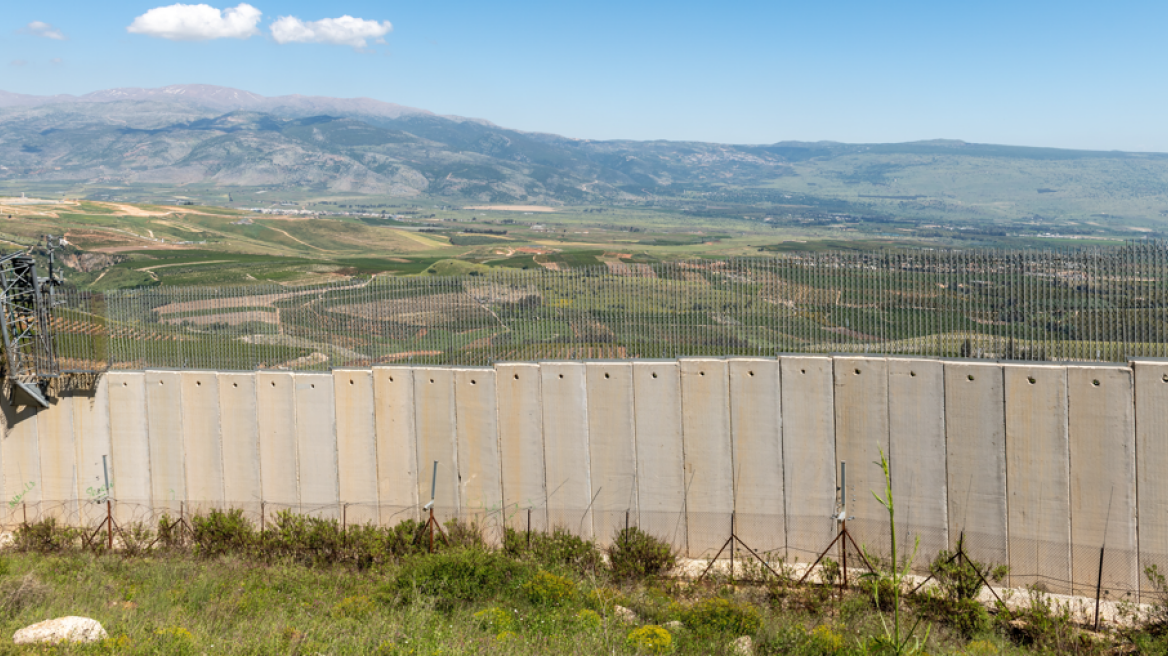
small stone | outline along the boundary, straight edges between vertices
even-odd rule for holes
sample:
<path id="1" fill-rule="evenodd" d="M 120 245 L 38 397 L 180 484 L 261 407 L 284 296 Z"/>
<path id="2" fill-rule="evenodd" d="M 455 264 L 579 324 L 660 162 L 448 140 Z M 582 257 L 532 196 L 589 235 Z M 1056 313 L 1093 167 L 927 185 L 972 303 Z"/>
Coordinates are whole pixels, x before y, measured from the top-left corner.
<path id="1" fill-rule="evenodd" d="M 671 632 L 675 632 L 684 629 L 684 624 L 680 621 L 675 620 L 667 622 L 662 626 Z"/>
<path id="2" fill-rule="evenodd" d="M 731 645 L 733 652 L 739 656 L 751 656 L 753 653 L 753 642 L 751 636 L 742 636 L 735 640 Z"/>
<path id="3" fill-rule="evenodd" d="M 625 607 L 616 604 L 613 609 L 613 613 L 618 620 L 627 624 L 636 624 L 640 621 L 634 611 Z"/>
<path id="4" fill-rule="evenodd" d="M 71 642 L 78 643 L 95 642 L 109 637 L 100 623 L 93 619 L 76 616 L 68 616 L 44 621 L 21 629 L 15 632 L 13 639 L 15 644 L 50 643 Z"/>

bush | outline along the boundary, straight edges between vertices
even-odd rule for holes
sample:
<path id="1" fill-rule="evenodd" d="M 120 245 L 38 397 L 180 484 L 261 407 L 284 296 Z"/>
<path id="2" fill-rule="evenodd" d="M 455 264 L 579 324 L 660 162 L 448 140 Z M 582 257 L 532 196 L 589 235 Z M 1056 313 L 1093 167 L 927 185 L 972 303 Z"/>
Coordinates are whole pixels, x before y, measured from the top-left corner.
<path id="1" fill-rule="evenodd" d="M 527 556 L 546 566 L 552 567 L 565 566 L 579 572 L 589 574 L 597 572 L 604 564 L 600 549 L 592 542 L 579 537 L 563 527 L 555 527 L 551 533 L 532 533 L 529 548 L 527 532 L 505 528 L 503 549 L 506 553 L 515 557 Z"/>
<path id="2" fill-rule="evenodd" d="M 608 549 L 610 567 L 614 576 L 621 579 L 637 579 L 663 574 L 676 566 L 676 555 L 667 543 L 635 527 L 618 530 L 612 544 Z"/>
<path id="3" fill-rule="evenodd" d="M 244 518 L 242 510 L 233 509 L 228 511 L 212 510 L 206 515 L 196 515 L 191 518 L 192 539 L 197 554 L 207 557 L 213 557 L 231 553 L 244 553 L 253 548 L 257 540 L 257 533 L 249 520 Z"/>
<path id="4" fill-rule="evenodd" d="M 759 611 L 752 606 L 722 598 L 710 598 L 683 609 L 681 613 L 681 620 L 685 626 L 698 634 L 728 634 L 736 636 L 752 635 L 760 629 L 762 622 Z"/>
<path id="5" fill-rule="evenodd" d="M 516 592 L 524 580 L 528 578 L 528 571 L 521 565 L 501 554 L 474 549 L 462 549 L 411 557 L 405 562 L 401 570 L 385 591 L 384 598 L 390 597 L 410 602 L 422 596 L 436 598 L 444 608 L 451 609 L 455 602 L 472 602 Z"/>
<path id="6" fill-rule="evenodd" d="M 511 614 L 504 610 L 498 607 L 491 607 L 477 612 L 472 615 L 479 627 L 496 634 L 512 629 L 513 621 Z"/>
<path id="7" fill-rule="evenodd" d="M 529 601 L 536 605 L 559 606 L 567 604 L 576 598 L 577 591 L 575 583 L 568 579 L 542 571 L 522 586 Z"/>
<path id="8" fill-rule="evenodd" d="M 324 564 L 337 562 L 342 554 L 344 539 L 338 520 L 317 518 L 300 515 L 287 510 L 278 513 L 269 529 L 264 532 L 262 544 L 269 556 L 289 558 L 304 564 Z"/>
<path id="9" fill-rule="evenodd" d="M 1078 642 L 1069 607 L 1053 602 L 1041 592 L 1031 590 L 1028 605 L 1011 608 L 1003 607 L 996 619 L 1003 631 L 1017 643 L 1040 652 L 1061 653 L 1074 652 Z"/>
<path id="10" fill-rule="evenodd" d="M 56 518 L 48 517 L 43 519 L 29 523 L 21 523 L 17 528 L 13 537 L 15 549 L 22 551 L 29 551 L 41 553 L 52 553 L 64 551 L 73 547 L 76 542 L 81 538 L 81 530 L 58 524 Z"/>
<path id="11" fill-rule="evenodd" d="M 657 654 L 666 653 L 672 649 L 672 635 L 662 627 L 654 625 L 647 625 L 633 630 L 628 634 L 626 641 L 629 646 L 639 652 Z"/>

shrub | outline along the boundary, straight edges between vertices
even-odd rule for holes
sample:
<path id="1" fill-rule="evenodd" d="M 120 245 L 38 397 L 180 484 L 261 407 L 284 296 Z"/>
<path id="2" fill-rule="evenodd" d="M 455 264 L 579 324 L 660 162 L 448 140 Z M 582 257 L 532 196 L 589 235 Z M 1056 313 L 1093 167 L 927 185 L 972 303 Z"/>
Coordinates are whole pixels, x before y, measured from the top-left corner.
<path id="1" fill-rule="evenodd" d="M 626 643 L 632 648 L 641 653 L 661 654 L 670 651 L 672 647 L 672 635 L 662 627 L 654 625 L 647 625 L 633 630 L 627 636 Z"/>
<path id="2" fill-rule="evenodd" d="M 493 633 L 500 633 L 511 629 L 513 624 L 512 615 L 506 611 L 498 607 L 491 607 L 479 611 L 473 614 L 473 618 L 480 627 Z"/>
<path id="3" fill-rule="evenodd" d="M 751 635 L 758 631 L 762 623 L 760 613 L 753 606 L 717 597 L 704 600 L 681 610 L 681 622 L 697 634 L 731 634 L 736 636 Z"/>
<path id="4" fill-rule="evenodd" d="M 529 581 L 523 585 L 523 589 L 529 601 L 536 605 L 558 606 L 566 604 L 575 599 L 577 592 L 575 583 L 568 579 L 541 571 Z"/>
<path id="5" fill-rule="evenodd" d="M 622 579 L 637 579 L 664 574 L 676 565 L 676 556 L 671 547 L 666 542 L 647 533 L 636 527 L 618 530 L 612 545 L 608 549 L 611 572 L 616 577 Z"/>
<path id="6" fill-rule="evenodd" d="M 1012 608 L 1003 608 L 996 618 L 1003 631 L 1019 644 L 1030 647 L 1040 652 L 1067 653 L 1077 644 L 1076 633 L 1069 608 L 1051 601 L 1047 596 L 1037 590 L 1030 590 L 1029 604 Z"/>
<path id="7" fill-rule="evenodd" d="M 575 614 L 575 619 L 580 626 L 591 629 L 600 628 L 603 623 L 602 617 L 596 612 L 590 609 L 584 609 Z"/>
<path id="8" fill-rule="evenodd" d="M 255 545 L 257 534 L 250 521 L 243 516 L 242 510 L 236 509 L 225 511 L 214 509 L 205 515 L 196 515 L 191 518 L 192 540 L 197 554 L 207 557 L 212 557 L 232 553 L 245 553 Z"/>
<path id="9" fill-rule="evenodd" d="M 81 536 L 81 532 L 77 529 L 58 524 L 57 520 L 52 517 L 47 517 L 38 521 L 22 523 L 18 526 L 13 537 L 15 548 L 22 551 L 29 551 L 41 553 L 53 553 L 66 550 L 72 547 Z"/>
<path id="10" fill-rule="evenodd" d="M 304 564 L 321 564 L 337 562 L 343 550 L 344 538 L 338 520 L 317 518 L 300 515 L 286 510 L 277 513 L 271 526 L 263 535 L 263 545 L 268 554 L 275 557 L 285 557 Z"/>
<path id="11" fill-rule="evenodd" d="M 528 573 L 522 565 L 500 554 L 474 549 L 461 549 L 417 556 L 406 560 L 401 570 L 390 585 L 384 591 L 384 597 L 391 597 L 409 602 L 420 596 L 436 598 L 445 609 L 452 609 L 455 602 L 473 602 L 516 591 Z"/>
<path id="12" fill-rule="evenodd" d="M 486 544 L 482 528 L 474 521 L 468 521 L 455 518 L 448 521 L 445 526 L 445 530 L 448 546 L 454 547 L 486 549 Z M 440 540 L 436 537 L 435 547 L 437 547 Z"/>
<path id="13" fill-rule="evenodd" d="M 937 582 L 942 594 L 954 600 L 967 599 L 977 599 L 983 586 L 982 578 L 995 583 L 1002 581 L 1008 573 L 1008 567 L 1003 565 L 994 566 L 977 562 L 963 555 L 961 559 L 954 559 L 953 554 L 943 549 L 930 565 L 930 573 Z"/>
<path id="14" fill-rule="evenodd" d="M 842 635 L 834 631 L 829 627 L 825 625 L 820 625 L 808 632 L 808 643 L 817 653 L 834 654 L 841 652 L 844 648 L 844 639 Z"/>
<path id="15" fill-rule="evenodd" d="M 1155 635 L 1168 634 L 1168 580 L 1160 571 L 1157 565 L 1153 564 L 1146 567 L 1144 571 L 1153 591 L 1145 627 L 1147 631 Z"/>
<path id="16" fill-rule="evenodd" d="M 562 527 L 556 527 L 549 533 L 532 533 L 529 547 L 526 532 L 505 528 L 503 548 L 507 554 L 517 557 L 529 556 L 544 565 L 552 567 L 565 566 L 582 573 L 594 573 L 600 569 L 603 563 L 601 552 L 595 544 L 576 535 Z"/>

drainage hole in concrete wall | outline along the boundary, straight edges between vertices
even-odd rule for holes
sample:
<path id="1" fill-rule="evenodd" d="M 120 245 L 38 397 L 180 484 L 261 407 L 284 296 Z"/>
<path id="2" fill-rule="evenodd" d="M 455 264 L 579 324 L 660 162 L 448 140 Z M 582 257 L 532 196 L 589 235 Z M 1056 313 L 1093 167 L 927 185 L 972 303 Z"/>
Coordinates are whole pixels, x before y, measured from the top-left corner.
<path id="1" fill-rule="evenodd" d="M 201 381 L 196 381 L 196 386 L 201 386 Z"/>
<path id="2" fill-rule="evenodd" d="M 238 388 L 238 383 L 233 383 L 233 387 L 235 388 Z"/>
<path id="3" fill-rule="evenodd" d="M 753 377 L 755 375 L 753 371 L 749 371 L 749 376 Z"/>
<path id="4" fill-rule="evenodd" d="M 910 377 L 914 377 L 916 376 L 915 371 L 910 371 Z"/>
<path id="5" fill-rule="evenodd" d="M 276 386 L 276 382 L 274 381 L 272 381 L 271 384 L 272 387 L 274 387 Z"/>
<path id="6" fill-rule="evenodd" d="M 699 372 L 702 377 L 703 375 L 704 377 L 705 373 L 706 372 L 702 371 L 700 372 Z"/>
<path id="7" fill-rule="evenodd" d="M 159 383 L 161 385 L 165 384 L 164 383 L 164 381 L 160 380 Z"/>
<path id="8" fill-rule="evenodd" d="M 854 372 L 855 375 L 859 375 L 861 374 L 861 370 L 859 369 L 855 369 Z"/>
<path id="9" fill-rule="evenodd" d="M 609 373 L 605 373 L 604 375 L 605 379 L 609 379 L 610 377 Z"/>
<path id="10" fill-rule="evenodd" d="M 1100 385 L 1100 381 L 1096 379 L 1092 381 L 1093 386 L 1098 386 Z"/>
<path id="11" fill-rule="evenodd" d="M 312 389 L 315 389 L 315 384 L 310 384 L 310 388 Z"/>
<path id="12" fill-rule="evenodd" d="M 123 386 L 128 386 L 128 384 L 127 382 L 123 382 Z M 1168 378 L 1168 376 L 1165 377 Z M 1168 382 L 1167 380 L 1166 382 Z"/>
<path id="13" fill-rule="evenodd" d="M 429 383 L 432 384 L 434 383 L 434 379 L 429 379 Z"/>
<path id="14" fill-rule="evenodd" d="M 394 379 L 391 375 L 388 380 L 390 381 L 388 382 L 394 382 Z"/>
<path id="15" fill-rule="evenodd" d="M 350 379 L 349 382 L 350 385 L 354 385 L 355 384 L 353 379 Z"/>
<path id="16" fill-rule="evenodd" d="M 563 374 L 559 374 L 558 377 L 559 379 L 563 379 Z"/>
<path id="17" fill-rule="evenodd" d="M 975 377 L 971 374 L 967 376 L 967 379 L 970 381 L 974 381 L 975 379 Z"/>
<path id="18" fill-rule="evenodd" d="M 1164 374 L 1162 377 L 1162 381 L 1166 383 L 1168 383 L 1168 374 Z"/>
<path id="19" fill-rule="evenodd" d="M 806 370 L 805 369 L 801 369 L 801 374 L 806 374 Z"/>
<path id="20" fill-rule="evenodd" d="M 658 376 L 656 372 L 654 372 L 650 375 L 652 375 L 652 378 L 657 378 Z M 1165 376 L 1166 382 L 1168 382 L 1168 375 Z"/>
<path id="21" fill-rule="evenodd" d="M 1033 384 L 1032 385 L 1036 383 L 1036 379 L 1033 377 L 1028 377 L 1027 381 L 1028 379 L 1029 384 Z"/>
<path id="22" fill-rule="evenodd" d="M 470 381 L 472 385 L 476 385 L 478 383 L 473 379 Z"/>
<path id="23" fill-rule="evenodd" d="M 515 380 L 518 380 L 519 378 L 518 374 L 515 374 L 514 377 Z"/>

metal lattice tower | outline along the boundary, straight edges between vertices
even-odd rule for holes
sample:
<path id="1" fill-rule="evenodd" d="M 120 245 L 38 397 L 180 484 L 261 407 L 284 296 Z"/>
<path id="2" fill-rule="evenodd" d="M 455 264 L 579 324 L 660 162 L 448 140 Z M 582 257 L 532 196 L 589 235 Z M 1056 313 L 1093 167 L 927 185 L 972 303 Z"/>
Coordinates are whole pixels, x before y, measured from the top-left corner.
<path id="1" fill-rule="evenodd" d="M 25 252 L 0 256 L 0 323 L 8 378 L 13 384 L 15 393 L 24 393 L 35 406 L 48 407 L 45 394 L 49 381 L 59 375 L 59 369 L 55 355 L 50 313 L 53 302 L 53 288 L 60 283 L 53 275 L 53 259 L 50 251 L 49 278 L 38 278 L 35 259 Z"/>

